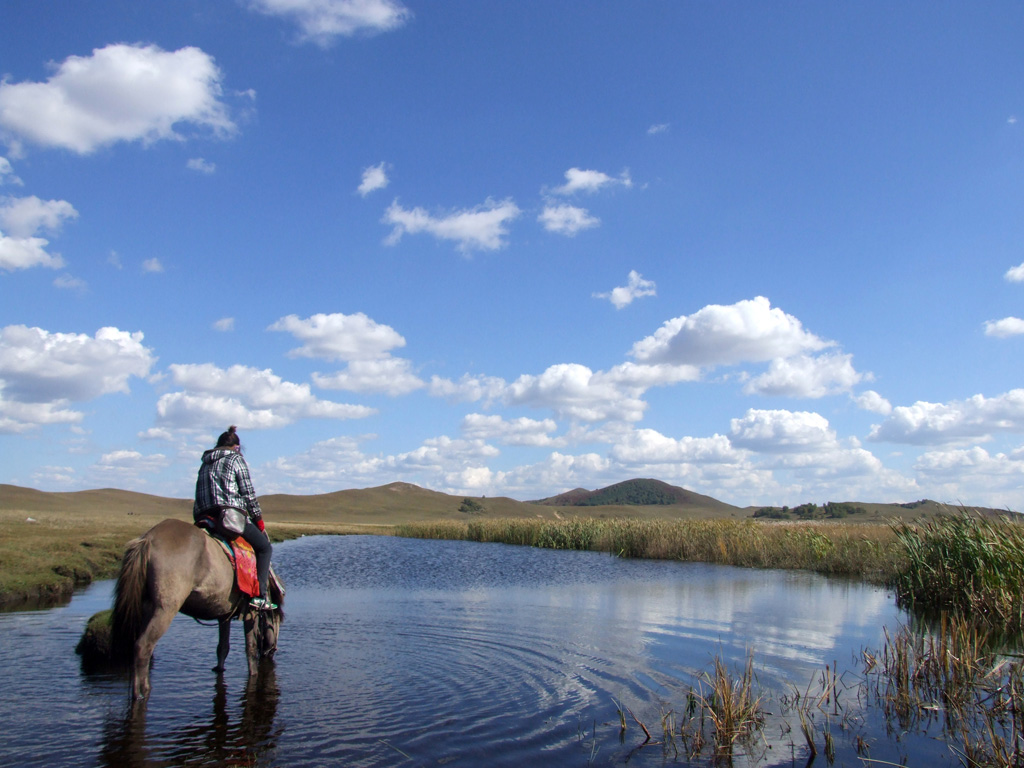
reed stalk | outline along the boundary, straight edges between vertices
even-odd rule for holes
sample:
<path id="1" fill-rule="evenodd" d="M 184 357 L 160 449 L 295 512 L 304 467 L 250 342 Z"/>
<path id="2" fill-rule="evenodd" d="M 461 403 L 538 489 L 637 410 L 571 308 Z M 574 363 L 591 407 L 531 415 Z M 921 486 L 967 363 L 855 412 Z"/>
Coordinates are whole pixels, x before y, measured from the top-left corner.
<path id="1" fill-rule="evenodd" d="M 415 523 L 396 526 L 395 535 L 417 538 L 461 539 L 484 542 L 495 542 L 558 549 L 602 551 L 622 557 L 692 561 L 749 567 L 803 569 L 834 575 L 857 576 L 881 583 L 892 579 L 902 562 L 902 550 L 891 527 L 887 525 L 829 523 L 791 523 L 754 520 L 672 520 L 571 518 L 564 520 L 543 520 L 512 518 L 497 518 L 460 523 Z"/>

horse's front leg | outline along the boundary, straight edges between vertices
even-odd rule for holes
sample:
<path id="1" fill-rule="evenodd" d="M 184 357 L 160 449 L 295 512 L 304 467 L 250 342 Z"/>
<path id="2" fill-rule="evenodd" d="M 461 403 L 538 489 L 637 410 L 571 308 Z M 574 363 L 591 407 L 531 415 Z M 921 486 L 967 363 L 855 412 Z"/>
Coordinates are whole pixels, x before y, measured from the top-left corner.
<path id="1" fill-rule="evenodd" d="M 225 662 L 230 650 L 230 630 L 231 618 L 219 619 L 219 639 L 217 649 L 217 665 L 211 670 L 221 675 L 225 668 Z"/>
<path id="2" fill-rule="evenodd" d="M 258 671 L 260 644 L 258 635 L 259 629 L 259 611 L 251 610 L 246 612 L 243 621 L 246 643 L 246 651 L 250 677 L 256 676 Z"/>

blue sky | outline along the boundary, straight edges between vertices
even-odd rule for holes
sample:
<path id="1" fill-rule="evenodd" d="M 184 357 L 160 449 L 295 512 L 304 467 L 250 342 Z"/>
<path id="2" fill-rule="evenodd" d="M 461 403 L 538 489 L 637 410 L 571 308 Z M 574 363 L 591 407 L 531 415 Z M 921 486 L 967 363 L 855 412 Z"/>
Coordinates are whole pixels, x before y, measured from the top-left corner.
<path id="1" fill-rule="evenodd" d="M 652 476 L 739 505 L 921 499 L 1021 509 L 1024 484 L 1024 124 L 1024 7 L 1017 3 L 428 3 L 387 0 L 189 0 L 172 3 L 7 1 L 0 22 L 0 481 L 51 491 L 117 487 L 176 497 L 190 497 L 199 455 L 228 424 L 238 424 L 258 492 L 315 493 L 403 481 L 450 493 L 530 499 Z"/>

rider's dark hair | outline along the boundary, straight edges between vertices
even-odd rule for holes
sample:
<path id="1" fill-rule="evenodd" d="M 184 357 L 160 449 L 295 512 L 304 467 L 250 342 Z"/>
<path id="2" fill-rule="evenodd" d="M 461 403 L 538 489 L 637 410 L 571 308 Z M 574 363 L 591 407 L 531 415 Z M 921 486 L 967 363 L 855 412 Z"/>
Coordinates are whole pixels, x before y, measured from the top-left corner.
<path id="1" fill-rule="evenodd" d="M 226 447 L 240 446 L 240 440 L 236 432 L 237 428 L 234 424 L 219 436 L 216 446 L 217 448 Z"/>

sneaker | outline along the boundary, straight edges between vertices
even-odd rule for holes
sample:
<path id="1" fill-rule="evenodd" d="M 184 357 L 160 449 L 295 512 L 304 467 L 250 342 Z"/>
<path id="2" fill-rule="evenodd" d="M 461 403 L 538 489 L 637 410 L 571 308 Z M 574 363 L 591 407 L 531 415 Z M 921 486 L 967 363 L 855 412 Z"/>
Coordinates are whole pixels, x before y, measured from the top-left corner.
<path id="1" fill-rule="evenodd" d="M 278 606 L 265 598 L 261 596 L 251 598 L 249 606 L 257 610 L 274 610 L 278 608 Z"/>

